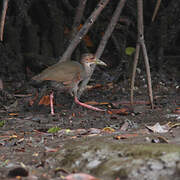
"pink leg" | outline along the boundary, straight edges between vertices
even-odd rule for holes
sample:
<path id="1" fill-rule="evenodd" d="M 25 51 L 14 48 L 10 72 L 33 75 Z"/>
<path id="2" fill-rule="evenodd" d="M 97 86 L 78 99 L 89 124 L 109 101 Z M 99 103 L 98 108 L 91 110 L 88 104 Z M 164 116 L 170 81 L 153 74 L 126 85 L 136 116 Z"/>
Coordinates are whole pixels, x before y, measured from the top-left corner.
<path id="1" fill-rule="evenodd" d="M 51 115 L 55 115 L 54 111 L 53 102 L 54 97 L 54 93 L 52 92 L 50 95 L 50 103 L 51 111 Z"/>
<path id="2" fill-rule="evenodd" d="M 99 111 L 105 111 L 105 110 L 91 106 L 92 105 L 88 105 L 79 101 L 77 97 L 75 96 L 74 100 L 76 101 L 74 102 L 82 106 L 92 110 Z"/>

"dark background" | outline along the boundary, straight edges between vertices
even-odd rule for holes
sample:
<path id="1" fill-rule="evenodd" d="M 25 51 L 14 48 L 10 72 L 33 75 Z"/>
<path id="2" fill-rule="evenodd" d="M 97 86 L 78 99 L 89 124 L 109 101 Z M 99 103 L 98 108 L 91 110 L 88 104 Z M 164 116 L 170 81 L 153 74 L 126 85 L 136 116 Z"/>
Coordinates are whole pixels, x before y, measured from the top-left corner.
<path id="1" fill-rule="evenodd" d="M 3 80 L 12 82 L 19 81 L 28 81 L 31 77 L 39 72 L 44 68 L 58 61 L 59 56 L 61 56 L 69 44 L 71 30 L 78 1 L 74 0 L 63 1 L 57 0 L 9 0 L 5 22 L 4 35 L 4 40 L 0 44 L 0 50 L 1 54 L 0 59 L 0 75 Z M 159 10 L 154 22 L 151 21 L 155 6 L 156 0 L 144 1 L 144 26 L 145 40 L 151 67 L 152 77 L 159 81 L 179 81 L 180 77 L 180 69 L 179 65 L 180 53 L 180 1 L 174 0 L 162 0 Z M 125 50 L 128 47 L 135 47 L 137 38 L 137 8 L 136 1 L 128 0 L 121 14 L 121 16 L 102 56 L 108 65 L 110 75 L 112 80 L 119 81 L 125 80 L 129 77 L 133 56 L 126 55 Z M 117 5 L 118 0 L 112 0 L 102 12 L 99 17 L 86 36 L 87 41 L 83 40 L 78 46 L 74 52 L 72 58 L 79 59 L 80 55 L 87 51 L 95 53 L 98 45 Z M 84 23 L 96 6 L 98 1 L 94 0 L 87 2 L 82 24 Z M 141 55 L 140 59 L 139 66 L 144 72 L 144 63 Z M 2 13 L 2 1 L 0 1 L 0 8 Z M 117 45 L 121 48 L 117 51 Z"/>

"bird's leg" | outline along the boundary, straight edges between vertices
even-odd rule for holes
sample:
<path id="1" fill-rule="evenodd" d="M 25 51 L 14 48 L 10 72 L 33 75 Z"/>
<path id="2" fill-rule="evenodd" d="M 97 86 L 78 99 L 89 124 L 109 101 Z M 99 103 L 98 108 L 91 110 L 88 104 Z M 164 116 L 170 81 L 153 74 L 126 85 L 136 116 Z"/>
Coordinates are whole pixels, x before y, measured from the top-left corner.
<path id="1" fill-rule="evenodd" d="M 105 111 L 105 110 L 92 106 L 79 101 L 77 97 L 78 96 L 74 96 L 75 103 L 76 103 L 82 106 L 92 110 L 99 111 Z"/>
<path id="2" fill-rule="evenodd" d="M 53 102 L 54 96 L 54 92 L 51 92 L 50 97 L 50 105 L 51 111 L 51 115 L 52 115 L 56 114 L 54 112 Z"/>
<path id="3" fill-rule="evenodd" d="M 78 87 L 79 83 L 75 83 L 74 85 L 73 83 L 71 88 L 69 88 L 69 92 L 72 97 L 77 97 L 77 95 Z M 74 106 L 77 104 L 74 100 L 71 107 L 71 109 L 74 109 Z"/>
<path id="4" fill-rule="evenodd" d="M 70 94 L 75 97 L 74 98 L 75 103 L 87 108 L 92 110 L 99 111 L 105 111 L 105 110 L 95 107 L 92 106 L 79 101 L 78 96 L 78 92 L 77 94 L 78 90 L 78 87 L 79 83 L 75 83 L 77 84 L 74 84 L 73 89 L 71 89 Z"/>

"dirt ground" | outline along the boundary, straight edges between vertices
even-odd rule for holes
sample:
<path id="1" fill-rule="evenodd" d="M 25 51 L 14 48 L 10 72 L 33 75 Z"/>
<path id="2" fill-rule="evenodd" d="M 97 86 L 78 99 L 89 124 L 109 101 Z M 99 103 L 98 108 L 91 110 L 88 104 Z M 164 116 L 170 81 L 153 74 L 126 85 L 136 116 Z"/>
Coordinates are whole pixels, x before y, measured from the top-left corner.
<path id="1" fill-rule="evenodd" d="M 102 136 L 102 132 L 110 134 L 115 132 L 118 135 L 132 133 L 140 134 L 141 131 L 147 131 L 144 125 L 153 125 L 158 122 L 165 125 L 167 122 L 176 123 L 180 122 L 179 116 L 180 92 L 178 84 L 174 82 L 170 83 L 153 83 L 155 108 L 153 111 L 150 107 L 147 93 L 147 89 L 144 81 L 139 82 L 138 86 L 135 91 L 135 104 L 133 110 L 129 104 L 129 88 L 128 81 L 117 84 L 109 82 L 102 82 L 102 78 L 95 82 L 92 82 L 80 100 L 106 110 L 105 112 L 98 112 L 83 108 L 78 105 L 72 105 L 73 100 L 72 97 L 64 92 L 55 92 L 55 116 L 50 116 L 50 106 L 39 105 L 35 96 L 35 89 L 28 85 L 19 91 L 15 90 L 11 83 L 5 82 L 6 91 L 1 91 L 0 126 L 0 179 L 12 178 L 33 179 L 60 179 L 59 174 L 55 174 L 56 166 L 48 166 L 46 160 L 50 156 L 49 152 L 53 153 L 59 151 L 62 145 L 72 139 L 80 139 L 88 135 L 96 134 L 96 136 Z M 175 136 L 172 130 L 167 132 L 164 138 L 166 143 L 180 144 L 179 136 L 180 136 L 178 124 L 174 129 L 176 132 Z M 142 136 L 133 137 L 133 144 L 140 143 L 144 143 L 144 139 L 149 132 Z M 123 125 L 126 126 L 124 130 L 120 131 Z M 129 125 L 124 125 L 126 121 Z M 125 136 L 124 141 L 127 141 Z M 71 174 L 71 171 L 66 174 Z M 34 102 L 33 106 L 31 102 Z M 15 167 L 21 167 L 19 169 Z"/>

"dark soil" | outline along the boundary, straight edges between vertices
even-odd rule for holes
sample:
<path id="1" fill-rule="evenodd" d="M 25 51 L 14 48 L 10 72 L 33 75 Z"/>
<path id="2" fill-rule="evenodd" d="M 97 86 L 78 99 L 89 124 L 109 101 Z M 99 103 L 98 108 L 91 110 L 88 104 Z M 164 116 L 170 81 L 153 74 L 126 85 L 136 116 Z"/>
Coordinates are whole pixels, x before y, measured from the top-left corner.
<path id="1" fill-rule="evenodd" d="M 146 127 L 144 125 L 153 125 L 158 122 L 163 125 L 168 122 L 172 122 L 176 123 L 180 121 L 174 113 L 180 102 L 179 88 L 176 82 L 160 83 L 153 84 L 154 91 L 155 109 L 152 110 L 149 103 L 146 87 L 144 81 L 138 80 L 139 87 L 135 91 L 135 101 L 136 103 L 133 110 L 129 104 L 129 89 L 128 81 L 121 82 L 121 84 L 111 83 L 102 81 L 105 75 L 102 75 L 100 80 L 96 81 L 98 85 L 93 82 L 90 83 L 93 88 L 86 90 L 80 100 L 84 102 L 100 102 L 93 106 L 108 110 L 105 112 L 96 112 L 73 104 L 73 98 L 64 92 L 60 93 L 55 91 L 55 116 L 50 116 L 50 106 L 38 105 L 39 98 L 35 98 L 36 89 L 29 85 L 21 87 L 17 93 L 18 82 L 4 82 L 5 89 L 1 91 L 1 97 L 0 120 L 1 124 L 0 131 L 0 165 L 1 169 L 0 174 L 1 179 L 5 179 L 8 175 L 12 177 L 21 176 L 27 176 L 27 172 L 24 170 L 28 169 L 30 175 L 30 179 L 35 176 L 41 179 L 56 179 L 55 166 L 50 167 L 46 161 L 49 155 L 47 152 L 60 150 L 62 145 L 66 142 L 67 143 L 72 137 L 77 138 L 81 138 L 91 132 L 94 127 L 96 131 L 100 131 L 106 127 L 113 128 L 117 133 L 125 121 L 129 123 L 129 124 L 125 132 L 139 132 Z M 53 127 L 57 127 L 61 129 L 60 133 L 48 133 L 48 130 Z M 170 131 L 166 136 L 170 138 L 173 143 L 180 144 L 179 140 L 175 141 L 175 138 Z M 144 142 L 144 138 L 134 138 L 134 144 Z M 67 134 L 68 129 L 74 130 L 71 134 Z M 26 169 L 14 169 L 16 167 L 24 167 Z M 33 105 L 29 105 L 32 99 L 34 103 Z M 124 111 L 117 114 L 117 110 Z"/>

